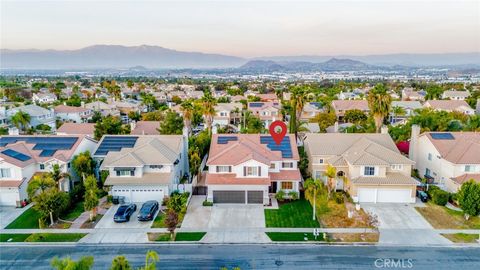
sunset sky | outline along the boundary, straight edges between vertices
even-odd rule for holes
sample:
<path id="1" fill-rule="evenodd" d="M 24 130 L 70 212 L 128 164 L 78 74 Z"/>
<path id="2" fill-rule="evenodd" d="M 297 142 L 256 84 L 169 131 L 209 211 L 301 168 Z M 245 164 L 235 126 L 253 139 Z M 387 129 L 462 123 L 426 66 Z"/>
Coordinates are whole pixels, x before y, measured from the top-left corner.
<path id="1" fill-rule="evenodd" d="M 247 57 L 283 55 L 314 55 L 414 53 L 480 52 L 480 1 L 303 1 L 93 1 L 10 1 L 0 0 L 1 18 L 1 49 L 76 49 L 96 44 L 141 45 L 155 45 L 178 50 L 218 53 Z"/>

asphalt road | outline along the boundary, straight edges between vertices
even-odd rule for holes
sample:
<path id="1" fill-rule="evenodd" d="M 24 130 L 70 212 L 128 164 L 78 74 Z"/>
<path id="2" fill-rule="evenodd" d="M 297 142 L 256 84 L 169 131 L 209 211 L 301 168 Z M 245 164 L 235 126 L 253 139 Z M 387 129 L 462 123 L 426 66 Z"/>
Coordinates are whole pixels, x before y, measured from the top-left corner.
<path id="1" fill-rule="evenodd" d="M 82 245 L 78 244 L 61 246 L 57 245 L 33 246 L 0 246 L 0 269 L 50 269 L 49 262 L 55 256 L 70 256 L 75 259 L 85 255 L 93 255 L 95 259 L 94 269 L 108 269 L 113 258 L 118 255 L 125 255 L 134 267 L 142 265 L 147 250 L 154 250 L 161 256 L 157 269 L 214 269 L 239 267 L 243 270 L 248 269 L 383 269 L 480 269 L 480 248 L 409 247 L 351 246 L 291 245 L 147 245 Z"/>

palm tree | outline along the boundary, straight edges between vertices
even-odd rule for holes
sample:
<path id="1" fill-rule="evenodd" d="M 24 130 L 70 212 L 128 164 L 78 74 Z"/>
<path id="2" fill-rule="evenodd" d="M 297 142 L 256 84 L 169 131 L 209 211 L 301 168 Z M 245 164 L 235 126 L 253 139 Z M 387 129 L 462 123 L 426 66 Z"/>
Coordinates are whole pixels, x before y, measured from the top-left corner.
<path id="1" fill-rule="evenodd" d="M 93 256 L 83 256 L 77 261 L 72 260 L 70 257 L 65 258 L 61 259 L 57 257 L 54 257 L 51 262 L 51 265 L 53 269 L 60 270 L 69 270 L 76 269 L 87 270 L 91 269 L 94 263 L 94 259 Z"/>
<path id="2" fill-rule="evenodd" d="M 155 97 L 150 93 L 141 92 L 140 95 L 140 96 L 142 99 L 142 105 L 146 106 L 147 107 L 147 111 L 150 112 L 152 108 L 156 101 Z"/>
<path id="3" fill-rule="evenodd" d="M 207 128 L 210 132 L 211 130 L 212 124 L 213 122 L 213 118 L 215 114 L 215 107 L 216 101 L 214 97 L 212 96 L 210 92 L 206 92 L 202 98 L 203 112 L 206 122 Z"/>
<path id="4" fill-rule="evenodd" d="M 52 168 L 52 172 L 50 174 L 51 178 L 55 181 L 59 189 L 61 190 L 61 185 L 60 181 L 70 176 L 68 173 L 62 172 L 59 165 L 58 164 L 54 164 Z"/>
<path id="5" fill-rule="evenodd" d="M 113 259 L 112 264 L 110 270 L 130 270 L 131 268 L 130 264 L 126 258 L 124 257 L 126 256 L 118 256 Z"/>
<path id="6" fill-rule="evenodd" d="M 28 113 L 21 111 L 16 112 L 11 118 L 12 123 L 19 129 L 25 131 L 31 119 L 30 115 Z"/>
<path id="7" fill-rule="evenodd" d="M 40 174 L 42 175 L 38 175 L 34 176 L 32 180 L 28 183 L 27 192 L 27 193 L 31 199 L 32 198 L 37 194 L 45 191 L 50 188 L 58 186 L 49 174 Z"/>
<path id="8" fill-rule="evenodd" d="M 388 114 L 390 110 L 391 104 L 391 96 L 387 92 L 385 86 L 382 84 L 377 84 L 369 93 L 367 99 L 371 115 L 374 117 L 376 129 L 376 132 L 379 133 L 384 119 Z"/>
<path id="9" fill-rule="evenodd" d="M 146 255 L 145 262 L 145 266 L 138 269 L 143 270 L 155 270 L 156 268 L 156 262 L 160 261 L 159 260 L 159 256 L 155 251 L 151 250 L 149 250 Z"/>
<path id="10" fill-rule="evenodd" d="M 328 195 L 328 199 L 330 199 L 331 193 L 336 187 L 336 168 L 329 164 L 327 167 L 325 173 L 324 171 L 324 175 L 328 178 L 327 183 Z"/>
<path id="11" fill-rule="evenodd" d="M 310 198 L 313 197 L 313 210 L 312 219 L 315 220 L 316 218 L 316 202 L 317 192 L 322 186 L 321 182 L 319 180 L 310 178 L 305 181 L 304 186 L 306 193 Z"/>
<path id="12" fill-rule="evenodd" d="M 392 106 L 393 119 L 391 120 L 396 121 L 396 117 L 399 116 L 404 116 L 406 113 L 405 109 L 402 107 L 398 106 L 394 106 L 393 108 Z"/>
<path id="13" fill-rule="evenodd" d="M 290 121 L 290 133 L 296 133 L 297 122 L 301 115 L 305 102 L 305 89 L 297 86 L 292 88 L 291 87 L 290 93 L 291 92 L 290 102 L 291 106 Z"/>
<path id="14" fill-rule="evenodd" d="M 183 114 L 184 121 L 185 127 L 187 127 L 188 132 L 190 133 L 191 127 L 191 122 L 193 118 L 194 108 L 193 103 L 191 99 L 188 99 L 183 102 L 182 103 L 180 107 Z"/>

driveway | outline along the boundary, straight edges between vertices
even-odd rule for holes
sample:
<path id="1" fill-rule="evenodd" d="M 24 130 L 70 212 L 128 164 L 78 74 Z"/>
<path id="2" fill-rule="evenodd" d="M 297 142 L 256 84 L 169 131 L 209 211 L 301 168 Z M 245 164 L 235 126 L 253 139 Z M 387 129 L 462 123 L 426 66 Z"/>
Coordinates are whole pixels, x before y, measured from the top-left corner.
<path id="1" fill-rule="evenodd" d="M 32 206 L 32 204 L 30 204 L 23 208 L 17 208 L 13 206 L 0 206 L 0 228 L 2 229 L 6 227 L 7 226 L 24 212 Z"/>
<path id="2" fill-rule="evenodd" d="M 379 244 L 388 245 L 406 245 L 410 246 L 423 245 L 449 245 L 451 242 L 439 234 L 435 232 L 433 227 L 414 209 L 419 204 L 365 204 L 360 205 L 368 212 L 377 215 L 379 223 L 378 229 L 379 227 L 380 235 Z"/>
<path id="3" fill-rule="evenodd" d="M 149 221 L 147 222 L 143 221 L 141 222 L 137 220 L 137 216 L 141 207 L 141 204 L 137 204 L 137 209 L 132 215 L 130 219 L 130 221 L 122 223 L 115 223 L 113 220 L 114 215 L 120 205 L 114 205 L 108 209 L 108 210 L 102 218 L 95 227 L 96 228 L 110 228 L 114 229 L 125 228 L 150 228 L 153 222 L 154 221 Z"/>
<path id="4" fill-rule="evenodd" d="M 268 237 L 262 232 L 257 232 L 251 228 L 265 228 L 265 224 L 264 209 L 262 205 L 226 204 L 216 204 L 211 207 L 201 206 L 206 196 L 192 196 L 192 197 L 182 224 L 181 228 L 191 230 L 206 231 L 207 235 L 202 240 L 202 242 L 211 243 L 258 243 L 269 242 Z"/>

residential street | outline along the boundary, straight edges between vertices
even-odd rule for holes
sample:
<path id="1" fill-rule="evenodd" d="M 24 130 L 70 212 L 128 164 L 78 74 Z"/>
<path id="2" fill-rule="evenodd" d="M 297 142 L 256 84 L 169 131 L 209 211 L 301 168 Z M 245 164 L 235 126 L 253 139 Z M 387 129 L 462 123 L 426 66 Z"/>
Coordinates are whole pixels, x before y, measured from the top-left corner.
<path id="1" fill-rule="evenodd" d="M 0 263 L 2 269 L 50 269 L 49 262 L 55 256 L 70 256 L 75 259 L 85 255 L 93 255 L 95 259 L 94 269 L 108 269 L 113 258 L 118 255 L 125 255 L 134 267 L 139 266 L 144 262 L 146 250 L 154 250 L 158 252 L 160 260 L 158 269 L 219 269 L 224 266 L 230 269 L 237 266 L 243 270 L 248 269 L 337 269 L 341 268 L 356 269 L 365 269 L 386 268 L 386 262 L 393 260 L 403 263 L 403 267 L 399 266 L 389 268 L 429 269 L 477 269 L 480 264 L 480 248 L 444 248 L 438 247 L 422 248 L 355 246 L 327 246 L 305 245 L 127 245 L 57 245 L 41 246 L 35 245 L 1 246 Z"/>

